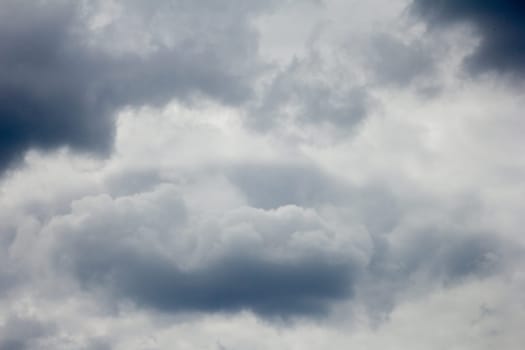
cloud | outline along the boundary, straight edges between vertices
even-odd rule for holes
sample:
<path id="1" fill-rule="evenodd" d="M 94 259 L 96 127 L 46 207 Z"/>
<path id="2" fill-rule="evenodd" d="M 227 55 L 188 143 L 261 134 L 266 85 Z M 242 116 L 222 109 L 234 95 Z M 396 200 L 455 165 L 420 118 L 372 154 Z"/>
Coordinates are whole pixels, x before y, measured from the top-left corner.
<path id="1" fill-rule="evenodd" d="M 396 86 L 407 86 L 418 78 L 432 76 L 435 72 L 435 62 L 428 47 L 426 47 L 422 41 L 416 40 L 407 43 L 389 34 L 384 33 L 376 36 L 371 40 L 371 44 L 365 58 L 371 68 L 374 79 L 380 84 L 384 83 Z"/>
<path id="2" fill-rule="evenodd" d="M 487 79 L 467 79 L 456 70 L 464 55 L 464 36 L 427 31 L 402 12 L 414 0 L 354 2 L 332 0 L 308 5 L 292 0 L 279 7 L 275 1 L 255 1 L 117 0 L 71 1 L 67 0 L 6 1 L 0 5 L 0 67 L 0 127 L 13 133 L 2 136 L 2 169 L 13 170 L 0 181 L 0 349 L 235 349 L 404 348 L 522 349 L 523 333 L 523 216 L 523 92 L 498 82 L 499 74 Z M 418 3 L 437 10 L 438 3 L 419 1 L 411 8 L 439 28 L 448 23 L 470 22 L 479 31 L 482 49 L 487 41 L 480 25 L 499 12 L 431 19 Z M 420 93 L 428 84 L 441 88 L 431 99 Z M 468 2 L 442 2 L 442 9 L 459 8 Z M 102 160 L 90 154 L 112 154 Z M 25 167 L 12 168 L 23 157 Z"/>
<path id="3" fill-rule="evenodd" d="M 102 252 L 103 257 L 94 257 L 98 261 L 92 266 L 87 261 L 78 262 L 77 269 L 86 269 L 79 272 L 79 279 L 89 275 L 90 280 L 84 282 L 95 287 L 99 284 L 110 283 L 115 298 L 129 299 L 139 306 L 163 312 L 237 312 L 243 310 L 250 310 L 262 316 L 281 316 L 287 318 L 294 315 L 308 315 L 313 316 L 327 313 L 331 302 L 339 300 L 351 294 L 351 288 L 348 265 L 333 265 L 315 261 L 299 261 L 291 264 L 260 261 L 253 259 L 239 259 L 226 262 L 219 262 L 213 266 L 197 270 L 182 271 L 168 261 L 160 261 L 153 256 L 143 257 L 132 255 L 124 256 L 110 252 Z M 111 275 L 107 275 L 107 270 L 111 271 Z M 100 279 L 98 282 L 92 278 Z"/>
<path id="4" fill-rule="evenodd" d="M 16 238 L 16 228 L 9 224 L 7 225 L 0 225 L 0 251 L 2 256 L 0 259 L 0 295 L 4 295 L 7 293 L 23 279 L 23 273 L 17 264 L 9 258 L 9 248 Z"/>
<path id="5" fill-rule="evenodd" d="M 151 192 L 113 200 L 105 196 L 87 198 L 74 204 L 72 213 L 55 219 L 44 231 L 55 236 L 53 255 L 56 267 L 67 266 L 66 270 L 87 290 L 103 290 L 105 295 L 118 306 L 121 300 L 130 300 L 138 306 L 165 312 L 231 312 L 250 310 L 262 316 L 278 316 L 287 318 L 296 315 L 324 315 L 333 303 L 351 296 L 360 258 L 352 244 L 352 235 L 333 232 L 314 211 L 288 206 L 269 211 L 250 208 L 238 209 L 218 218 L 208 218 L 203 221 L 186 223 L 184 205 L 172 189 L 164 187 Z"/>
<path id="6" fill-rule="evenodd" d="M 56 330 L 56 326 L 53 324 L 47 324 L 36 319 L 21 317 L 15 315 L 11 315 L 4 322 L 3 326 L 0 327 L 0 349 L 5 350 L 21 350 L 41 348 L 42 344 L 41 341 L 55 334 Z"/>
<path id="7" fill-rule="evenodd" d="M 83 152 L 106 154 L 111 150 L 115 128 L 115 113 L 120 107 L 164 104 L 174 98 L 187 101 L 200 94 L 227 104 L 239 104 L 251 94 L 252 80 L 260 69 L 256 51 L 257 42 L 255 33 L 250 27 L 249 18 L 263 6 L 237 6 L 234 0 L 218 10 L 210 1 L 189 6 L 184 2 L 163 2 L 154 8 L 141 1 L 117 3 L 120 13 L 112 17 L 97 7 L 95 2 L 86 8 L 73 1 L 37 2 L 7 0 L 2 3 L 0 28 L 0 171 L 19 161 L 27 150 L 33 148 L 48 150 L 64 146 Z M 134 35 L 139 43 L 142 34 L 144 43 L 138 47 L 126 45 Z M 191 31 L 181 31 L 177 26 L 191 25 Z M 108 23 L 97 24 L 96 19 L 105 16 Z M 157 40 L 162 36 L 164 41 Z"/>
<path id="8" fill-rule="evenodd" d="M 127 301 L 141 309 L 170 314 L 213 313 L 236 313 L 245 309 L 267 318 L 313 317 L 326 316 L 332 308 L 341 303 L 364 305 L 372 317 L 383 319 L 402 301 L 427 295 L 435 289 L 459 285 L 473 279 L 486 279 L 513 265 L 520 249 L 512 249 L 508 242 L 493 235 L 473 231 L 459 224 L 449 225 L 425 220 L 413 227 L 407 223 L 406 203 L 379 189 L 355 189 L 341 185 L 311 168 L 269 164 L 247 168 L 248 174 L 300 174 L 307 179 L 311 176 L 325 186 L 331 186 L 334 194 L 339 189 L 339 197 L 332 195 L 329 202 L 324 196 L 294 197 L 296 191 L 287 176 L 270 176 L 271 182 L 286 199 L 265 205 L 265 193 L 275 191 L 261 186 L 257 175 L 252 182 L 240 182 L 251 204 L 261 201 L 263 209 L 246 206 L 210 212 L 200 211 L 200 204 L 186 197 L 192 193 L 179 190 L 177 186 L 165 184 L 148 191 L 112 198 L 106 195 L 90 196 L 74 202 L 70 213 L 58 215 L 42 229 L 42 236 L 53 240 L 48 257 L 53 261 L 50 271 L 60 271 L 59 275 L 68 276 L 82 289 L 95 297 L 104 299 L 118 309 Z M 439 209 L 432 205 L 419 210 L 422 216 Z M 225 188 L 213 196 L 224 196 L 235 188 Z M 310 210 L 299 205 L 314 205 Z M 287 184 L 292 187 L 287 195 Z M 399 205 L 403 210 L 391 208 Z"/>
<path id="9" fill-rule="evenodd" d="M 258 100 L 252 105 L 249 123 L 262 131 L 269 128 L 281 128 L 289 123 L 316 130 L 327 128 L 334 134 L 340 134 L 347 137 L 365 119 L 374 107 L 374 101 L 371 97 L 366 86 L 356 79 L 353 67 L 341 62 L 337 58 L 326 54 L 314 47 L 309 48 L 304 57 L 296 57 L 288 64 L 279 70 L 264 86 Z"/>
<path id="10" fill-rule="evenodd" d="M 460 22 L 472 24 L 480 36 L 480 42 L 474 53 L 468 57 L 465 62 L 470 72 L 494 71 L 511 74 L 516 73 L 522 75 L 525 71 L 525 42 L 523 38 L 525 34 L 525 6 L 521 0 L 500 1 L 494 0 L 484 0 L 480 1 L 472 0 L 447 0 L 441 1 L 415 0 L 412 5 L 412 11 L 429 22 L 430 26 L 445 26 Z"/>
<path id="11" fill-rule="evenodd" d="M 327 173 L 313 163 L 299 162 L 282 163 L 276 162 L 244 162 L 233 166 L 227 172 L 230 182 L 238 188 L 245 197 L 249 205 L 257 208 L 270 209 L 288 205 L 294 205 L 310 208 L 322 208 L 326 206 L 334 206 L 343 208 L 367 228 L 369 232 L 373 234 L 388 232 L 394 228 L 403 214 L 398 201 L 388 189 L 376 185 L 360 186 L 355 186 L 341 179 Z"/>
<path id="12" fill-rule="evenodd" d="M 231 182 L 240 188 L 247 198 L 250 205 L 255 207 L 267 209 L 276 208 L 287 205 L 295 205 L 309 207 L 330 202 L 339 202 L 344 194 L 344 185 L 310 164 L 301 164 L 253 163 L 241 163 L 229 170 Z"/>
<path id="13" fill-rule="evenodd" d="M 357 294 L 368 308 L 371 315 L 379 320 L 384 320 L 396 306 L 404 301 L 416 299 L 437 289 L 454 287 L 466 283 L 470 280 L 483 280 L 499 274 L 515 264 L 523 253 L 521 249 L 513 247 L 509 242 L 494 235 L 477 232 L 470 232 L 464 228 L 443 227 L 423 228 L 399 230 L 398 232 L 382 236 L 374 236 L 374 249 L 362 281 L 359 285 Z"/>

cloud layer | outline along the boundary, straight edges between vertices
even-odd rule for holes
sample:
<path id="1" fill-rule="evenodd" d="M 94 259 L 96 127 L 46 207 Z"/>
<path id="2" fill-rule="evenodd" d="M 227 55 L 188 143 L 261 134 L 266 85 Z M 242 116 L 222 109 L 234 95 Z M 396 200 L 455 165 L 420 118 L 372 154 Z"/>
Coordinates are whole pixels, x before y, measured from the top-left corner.
<path id="1" fill-rule="evenodd" d="M 525 316 L 523 263 L 525 256 L 523 202 L 525 173 L 522 113 L 525 99 L 521 88 L 521 5 L 516 2 L 424 1 L 222 1 L 121 1 L 6 1 L 0 7 L 0 349 L 333 349 L 522 349 Z"/>

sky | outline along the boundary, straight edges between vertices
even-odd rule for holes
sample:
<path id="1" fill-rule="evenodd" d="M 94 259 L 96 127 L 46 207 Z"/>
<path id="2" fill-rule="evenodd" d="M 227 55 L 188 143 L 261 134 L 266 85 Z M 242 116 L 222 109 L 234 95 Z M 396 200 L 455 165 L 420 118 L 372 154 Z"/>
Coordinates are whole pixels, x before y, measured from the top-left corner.
<path id="1" fill-rule="evenodd" d="M 316 350 L 320 349 L 407 350 L 522 350 L 525 318 L 525 201 L 525 6 L 521 0 L 154 0 L 0 0 L 0 350 L 136 350 Z"/>

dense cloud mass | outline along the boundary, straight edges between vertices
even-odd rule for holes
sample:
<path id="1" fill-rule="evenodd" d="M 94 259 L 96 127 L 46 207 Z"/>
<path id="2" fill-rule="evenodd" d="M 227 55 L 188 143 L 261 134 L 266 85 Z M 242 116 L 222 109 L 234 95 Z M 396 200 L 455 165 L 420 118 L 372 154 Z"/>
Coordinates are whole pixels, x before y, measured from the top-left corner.
<path id="1" fill-rule="evenodd" d="M 4 169 L 15 161 L 19 160 L 29 148 L 53 149 L 64 145 L 77 150 L 107 154 L 112 146 L 114 131 L 114 114 L 119 108 L 130 105 L 163 104 L 173 98 L 188 100 L 195 94 L 203 94 L 231 104 L 241 103 L 250 93 L 250 80 L 259 68 L 253 55 L 256 38 L 247 21 L 248 16 L 260 6 L 239 6 L 233 1 L 219 9 L 211 3 L 204 2 L 193 8 L 184 2 L 160 2 L 158 6 L 152 7 L 141 2 L 113 4 L 122 8 L 118 19 L 95 29 L 90 28 L 89 8 L 83 8 L 75 1 L 7 1 L 2 4 L 0 35 L 0 137 L 1 141 L 0 168 Z M 192 26 L 190 31 L 181 32 L 175 28 L 162 28 L 169 22 L 179 23 L 180 19 Z M 145 41 L 146 47 L 128 47 L 126 40 L 135 46 L 138 41 Z M 165 42 L 150 35 L 166 34 Z M 123 42 L 122 47 L 115 43 Z"/>
<path id="2" fill-rule="evenodd" d="M 504 1 L 490 0 L 462 0 L 458 1 L 452 0 L 439 1 L 423 0 L 415 0 L 413 6 L 415 11 L 428 21 L 433 26 L 447 25 L 459 22 L 465 22 L 473 25 L 482 38 L 475 52 L 469 57 L 467 62 L 469 69 L 473 71 L 494 70 L 507 73 L 516 72 L 523 75 L 525 67 L 525 4 L 520 0 L 508 0 Z"/>
<path id="3" fill-rule="evenodd" d="M 343 298 L 351 294 L 355 261 L 350 251 L 342 251 L 352 246 L 347 243 L 338 247 L 328 244 L 327 238 L 336 239 L 335 233 L 329 231 L 314 212 L 291 206 L 272 211 L 241 209 L 205 224 L 198 223 L 186 228 L 184 207 L 169 190 L 161 189 L 153 193 L 111 200 L 105 197 L 92 198 L 76 203 L 72 214 L 58 218 L 46 229 L 60 235 L 56 253 L 57 267 L 66 266 L 82 286 L 89 288 L 105 287 L 115 297 L 129 298 L 139 304 L 166 312 L 189 311 L 233 311 L 251 309 L 263 315 L 314 314 L 325 312 L 329 301 Z"/>
<path id="4" fill-rule="evenodd" d="M 261 1 L 113 0 L 7 0 L 0 2 L 0 350 L 247 349 L 415 349 L 517 350 L 523 348 L 525 241 L 521 230 L 525 226 L 524 93 L 520 88 L 523 77 L 523 7 L 520 2 L 392 0 Z"/>

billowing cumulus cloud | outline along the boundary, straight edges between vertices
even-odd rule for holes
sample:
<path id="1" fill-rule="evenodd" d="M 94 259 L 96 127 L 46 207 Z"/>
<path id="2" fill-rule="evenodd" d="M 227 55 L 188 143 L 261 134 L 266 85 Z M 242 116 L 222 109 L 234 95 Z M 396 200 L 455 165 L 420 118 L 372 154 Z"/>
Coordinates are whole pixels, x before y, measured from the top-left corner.
<path id="1" fill-rule="evenodd" d="M 503 74 L 487 74 L 472 80 L 465 72 L 520 72 L 519 11 L 509 12 L 513 3 L 383 0 L 357 1 L 142 1 L 8 0 L 0 3 L 0 349 L 101 349 L 362 349 L 522 349 L 525 308 L 523 304 L 525 244 L 522 234 L 525 190 L 524 93 Z"/>
<path id="2" fill-rule="evenodd" d="M 199 311 L 204 312 L 231 312 L 245 309 L 269 316 L 287 316 L 297 314 L 316 314 L 326 312 L 331 301 L 336 301 L 351 295 L 358 263 L 351 243 L 340 233 L 332 232 L 315 212 L 291 206 L 268 211 L 245 208 L 229 213 L 225 216 L 196 223 L 187 223 L 184 205 L 173 190 L 162 188 L 154 192 L 111 200 L 106 197 L 87 198 L 75 203 L 72 214 L 57 218 L 43 230 L 58 235 L 55 250 L 57 268 L 64 266 L 84 288 L 105 289 L 115 301 L 128 298 L 139 305 L 167 312 Z"/>

